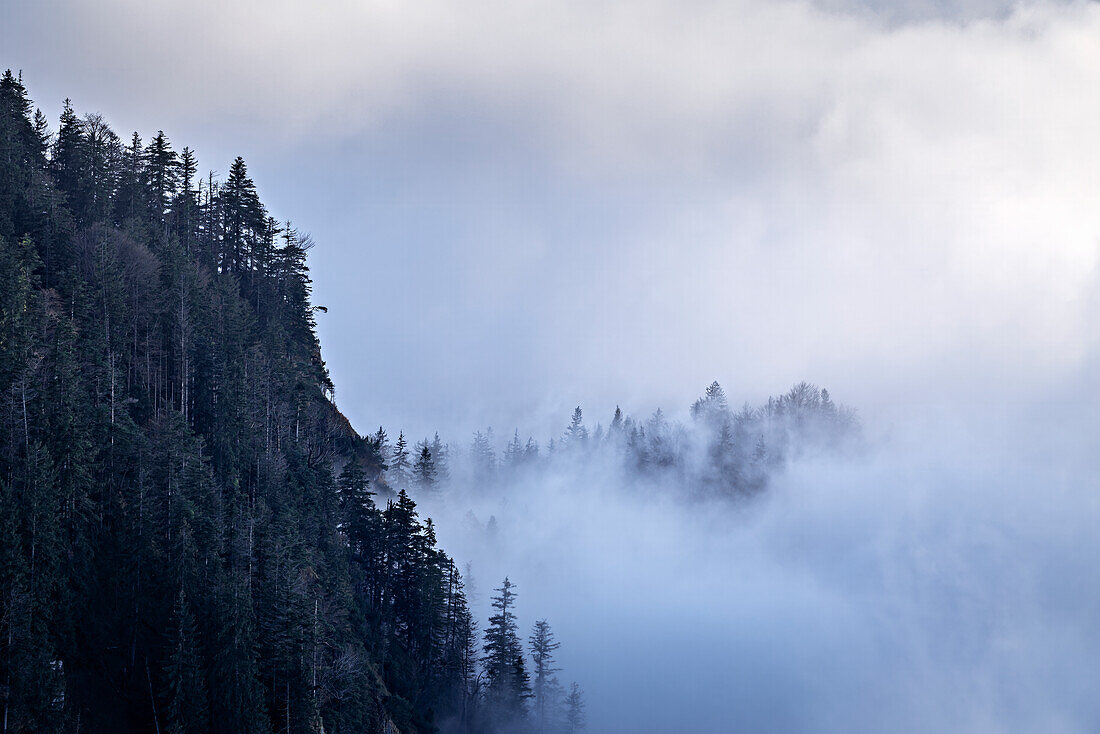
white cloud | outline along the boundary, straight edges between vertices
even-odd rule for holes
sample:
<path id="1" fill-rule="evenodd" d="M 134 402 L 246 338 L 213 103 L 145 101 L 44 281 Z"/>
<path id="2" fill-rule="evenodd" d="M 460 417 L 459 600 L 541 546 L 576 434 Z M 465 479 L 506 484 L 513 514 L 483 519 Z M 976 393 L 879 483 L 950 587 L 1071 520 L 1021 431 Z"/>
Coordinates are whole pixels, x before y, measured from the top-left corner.
<path id="1" fill-rule="evenodd" d="M 504 375 L 485 390 L 483 423 L 521 391 L 612 404 L 624 394 L 682 402 L 713 377 L 737 383 L 733 392 L 751 397 L 804 377 L 834 384 L 853 402 L 872 405 L 906 388 L 948 395 L 1043 392 L 1080 369 L 1097 320 L 1086 295 L 1093 290 L 1100 219 L 1100 96 L 1100 7 L 1084 3 L 975 3 L 948 17 L 935 3 L 879 6 L 770 2 L 495 2 L 159 3 L 116 0 L 29 15 L 5 45 L 34 63 L 61 77 L 115 119 L 133 118 L 215 140 L 218 156 L 229 139 L 261 165 L 311 149 L 346 150 L 299 188 L 342 190 L 377 200 L 379 175 L 402 184 L 383 215 L 456 222 L 452 230 L 427 242 L 390 221 L 396 240 L 359 252 L 359 209 L 286 211 L 319 237 L 318 292 L 334 308 L 325 330 L 329 355 L 351 354 L 361 294 L 345 273 L 378 266 L 389 274 L 374 295 L 386 303 L 400 302 L 410 323 L 433 322 L 435 346 L 402 324 L 374 336 L 394 347 L 333 364 L 345 403 L 370 401 L 388 423 L 411 412 L 426 420 L 457 387 L 475 384 L 490 362 L 513 364 L 537 384 Z M 404 397 L 419 389 L 423 404 L 379 403 L 357 376 L 366 370 Z M 439 284 L 431 299 L 408 298 L 405 285 L 420 276 Z M 515 341 L 513 312 L 537 338 Z M 289 183 L 279 183 L 291 208 L 303 199 Z M 450 380 L 422 371 L 446 363 Z M 419 158 L 441 154 L 435 170 Z"/>

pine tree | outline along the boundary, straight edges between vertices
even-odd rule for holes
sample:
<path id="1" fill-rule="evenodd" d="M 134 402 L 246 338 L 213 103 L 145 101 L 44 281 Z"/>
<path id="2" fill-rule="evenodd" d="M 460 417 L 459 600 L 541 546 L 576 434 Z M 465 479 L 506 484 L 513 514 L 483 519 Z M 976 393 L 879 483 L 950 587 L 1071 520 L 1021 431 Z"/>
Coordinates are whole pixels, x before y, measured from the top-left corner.
<path id="1" fill-rule="evenodd" d="M 340 528 L 346 536 L 353 551 L 363 553 L 379 530 L 379 518 L 377 509 L 372 498 L 374 493 L 369 490 L 369 483 L 364 472 L 356 461 L 352 460 L 347 462 L 340 475 L 337 483 L 340 501 Z"/>
<path id="2" fill-rule="evenodd" d="M 519 639 L 514 609 L 515 603 L 514 586 L 506 576 L 501 588 L 496 589 L 498 595 L 493 597 L 492 606 L 497 612 L 490 616 L 484 637 L 484 653 L 482 661 L 487 677 L 487 695 L 492 715 L 503 725 L 515 725 L 526 717 L 525 702 L 529 694 L 529 685 L 523 663 L 523 651 Z"/>
<path id="3" fill-rule="evenodd" d="M 260 734 L 269 728 L 263 690 L 260 683 L 254 613 L 248 582 L 241 569 L 229 571 L 223 586 L 219 591 L 217 621 L 217 638 L 214 646 L 215 654 L 209 689 L 212 695 L 211 710 L 215 734 L 233 734 L 237 732 Z"/>
<path id="4" fill-rule="evenodd" d="M 435 432 L 430 448 L 433 460 L 435 462 L 437 481 L 441 484 L 445 484 L 450 478 L 449 455 L 449 447 L 441 441 L 439 433 Z"/>
<path id="5" fill-rule="evenodd" d="M 167 137 L 163 131 L 158 131 L 145 150 L 145 159 L 148 171 L 150 193 L 151 215 L 155 221 L 160 221 L 168 210 L 178 189 L 181 174 L 179 157 L 172 149 Z"/>
<path id="6" fill-rule="evenodd" d="M 574 682 L 570 686 L 570 691 L 566 698 L 566 712 L 565 721 L 567 734 L 574 734 L 585 729 L 586 727 L 585 704 L 581 690 L 578 684 Z"/>
<path id="7" fill-rule="evenodd" d="M 407 442 L 402 431 L 394 445 L 388 468 L 389 476 L 392 485 L 398 488 L 405 488 L 409 484 L 410 474 L 410 463 Z"/>
<path id="8" fill-rule="evenodd" d="M 429 493 L 435 490 L 437 483 L 437 472 L 434 459 L 427 441 L 426 439 L 418 445 L 419 450 L 417 460 L 413 468 L 413 481 L 420 490 Z"/>
<path id="9" fill-rule="evenodd" d="M 183 245 L 184 251 L 190 256 L 198 225 L 199 193 L 194 187 L 197 170 L 197 162 L 194 152 L 186 145 L 180 154 L 178 167 L 179 177 L 179 187 L 175 198 L 170 205 L 175 226 L 176 236 Z"/>
<path id="10" fill-rule="evenodd" d="M 694 420 L 698 421 L 712 430 L 718 430 L 724 422 L 729 419 L 728 403 L 723 388 L 715 380 L 706 389 L 704 396 L 695 401 L 691 408 L 691 414 Z"/>
<path id="11" fill-rule="evenodd" d="M 119 181 L 115 204 L 115 219 L 119 222 L 130 220 L 137 220 L 146 216 L 148 211 L 148 194 L 144 152 L 140 135 L 136 131 L 132 133 L 130 144 L 124 148 L 119 174 Z"/>
<path id="12" fill-rule="evenodd" d="M 44 161 L 52 145 L 53 139 L 53 133 L 51 132 L 48 119 L 41 109 L 39 108 L 35 110 L 33 124 L 36 144 L 36 157 Z"/>
<path id="13" fill-rule="evenodd" d="M 206 731 L 210 728 L 208 694 L 206 686 L 206 673 L 203 663 L 198 629 L 182 587 L 181 586 L 173 613 L 174 623 L 168 637 L 169 650 L 164 672 L 164 717 L 168 724 L 167 731 L 171 734 Z"/>
<path id="14" fill-rule="evenodd" d="M 583 414 L 579 405 L 573 411 L 570 424 L 566 430 L 562 440 L 562 447 L 570 449 L 581 449 L 586 446 L 589 436 L 587 428 L 583 424 Z"/>
<path id="15" fill-rule="evenodd" d="M 495 477 L 496 463 L 496 457 L 492 442 L 492 429 L 490 428 L 484 433 L 479 430 L 475 432 L 470 451 L 470 457 L 473 473 L 473 478 L 476 484 L 485 485 L 492 483 Z"/>
<path id="16" fill-rule="evenodd" d="M 373 461 L 384 471 L 389 468 L 390 456 L 390 447 L 387 434 L 383 427 L 379 426 L 378 430 L 366 439 L 367 447 L 371 452 Z"/>
<path id="17" fill-rule="evenodd" d="M 621 408 L 617 405 L 610 425 L 609 432 L 617 432 L 622 430 L 624 418 Z"/>
<path id="18" fill-rule="evenodd" d="M 553 675 L 559 668 L 554 667 L 554 654 L 561 645 L 556 640 L 548 622 L 544 619 L 535 623 L 528 641 L 530 652 L 534 665 L 534 683 L 533 687 L 534 707 L 534 720 L 536 731 L 540 734 L 549 730 L 552 717 L 551 694 L 551 682 Z"/>
<path id="19" fill-rule="evenodd" d="M 505 465 L 513 469 L 520 465 L 524 459 L 524 447 L 520 440 L 518 428 L 514 432 L 513 438 L 509 442 L 505 450 L 504 459 Z"/>
<path id="20" fill-rule="evenodd" d="M 258 197 L 255 185 L 248 175 L 244 159 L 238 156 L 231 164 L 228 177 L 219 197 L 224 219 L 224 239 L 218 263 L 221 270 L 239 276 L 243 274 L 250 265 L 251 245 L 257 234 L 263 230 L 266 219 L 266 212 Z"/>
<path id="21" fill-rule="evenodd" d="M 66 99 L 63 104 L 63 109 L 59 122 L 59 127 L 51 161 L 55 180 L 58 188 L 64 196 L 70 210 L 79 224 L 85 224 L 87 219 L 86 210 L 86 149 L 82 126 L 73 108 L 70 100 Z"/>

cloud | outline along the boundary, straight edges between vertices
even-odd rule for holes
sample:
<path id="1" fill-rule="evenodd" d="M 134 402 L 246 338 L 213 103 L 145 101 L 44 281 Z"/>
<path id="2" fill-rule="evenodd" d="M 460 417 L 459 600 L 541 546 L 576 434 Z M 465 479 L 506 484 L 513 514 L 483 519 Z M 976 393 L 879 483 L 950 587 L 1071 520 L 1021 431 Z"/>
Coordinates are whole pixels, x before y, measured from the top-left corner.
<path id="1" fill-rule="evenodd" d="M 678 407 L 716 376 L 753 399 L 807 377 L 871 411 L 905 394 L 986 401 L 1004 392 L 1037 394 L 1080 372 L 1096 321 L 1087 299 L 1096 281 L 1100 147 L 1093 140 L 1100 118 L 1100 7 L 1084 3 L 906 4 L 770 2 L 501 2 L 399 4 L 386 2 L 154 4 L 116 0 L 102 4 L 20 6 L 4 58 L 55 89 L 61 80 L 112 118 L 168 128 L 214 166 L 241 150 L 282 216 L 291 216 L 321 242 L 314 261 L 319 297 L 333 308 L 321 327 L 344 407 L 361 423 L 406 423 L 415 429 L 519 421 L 532 402 L 560 415 L 577 401 L 608 411 L 618 400 Z M 361 333 L 362 273 L 370 271 L 373 301 L 396 311 Z"/>
<path id="2" fill-rule="evenodd" d="M 1100 719 L 1089 662 L 1100 650 L 1094 620 L 1100 599 L 1089 563 L 1097 550 L 1092 531 L 1100 508 L 1094 500 L 1095 437 L 1086 448 L 1058 440 L 1065 416 L 1030 425 L 995 414 L 914 417 L 889 439 L 876 435 L 874 448 L 862 456 L 798 461 L 775 480 L 767 495 L 750 504 L 684 503 L 674 485 L 649 494 L 617 472 L 546 470 L 495 491 L 457 486 L 421 506 L 437 520 L 441 541 L 460 562 L 470 560 L 480 593 L 476 609 L 484 620 L 490 590 L 507 574 L 518 586 L 521 627 L 546 616 L 559 634 L 562 676 L 586 687 L 593 731 L 698 732 L 718 730 L 956 732 L 1092 731 Z M 498 521 L 495 536 L 460 518 L 469 509 Z"/>
<path id="3" fill-rule="evenodd" d="M 243 153 L 275 214 L 313 232 L 320 245 L 312 254 L 323 341 L 342 407 L 364 432 L 380 422 L 418 437 L 437 429 L 459 439 L 477 425 L 556 433 L 579 402 L 592 423 L 620 402 L 634 414 L 683 408 L 716 377 L 734 400 L 754 400 L 809 378 L 860 409 L 881 448 L 861 463 L 794 466 L 766 503 L 722 511 L 639 499 L 613 483 L 550 477 L 513 495 L 432 507 L 445 548 L 474 560 L 483 595 L 506 572 L 519 582 L 523 615 L 546 614 L 559 632 L 563 664 L 590 692 L 595 730 L 718 731 L 734 720 L 752 731 L 1096 731 L 1094 662 L 1098 655 L 1094 478 L 1098 235 L 1100 231 L 1100 5 L 1082 2 L 671 2 L 323 2 L 43 2 L 5 6 L 0 63 L 24 69 L 33 97 L 55 112 L 66 95 L 82 110 L 101 110 L 120 129 L 165 130 L 216 170 Z M 499 517 L 502 546 L 490 554 L 461 529 L 466 506 Z"/>

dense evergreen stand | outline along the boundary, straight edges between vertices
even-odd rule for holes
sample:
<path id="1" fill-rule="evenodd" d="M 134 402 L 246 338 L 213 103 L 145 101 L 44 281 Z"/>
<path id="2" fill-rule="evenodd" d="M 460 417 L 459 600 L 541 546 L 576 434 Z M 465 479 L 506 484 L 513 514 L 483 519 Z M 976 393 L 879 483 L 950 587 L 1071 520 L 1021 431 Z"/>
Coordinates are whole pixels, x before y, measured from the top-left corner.
<path id="1" fill-rule="evenodd" d="M 241 158 L 235 159 L 224 182 L 200 177 L 194 151 L 176 152 L 162 131 L 145 144 L 136 132 L 124 143 L 97 114 L 79 117 L 67 101 L 56 133 L 31 105 L 21 80 L 8 71 L 0 81 L 0 605 L 0 732 L 371 732 L 395 725 L 402 731 L 489 731 L 494 718 L 479 690 L 480 641 L 455 563 L 436 547 L 434 529 L 403 490 L 383 508 L 375 505 L 371 488 L 384 468 L 382 442 L 360 438 L 331 402 L 333 387 L 319 352 L 306 256 L 311 240 L 267 212 Z M 419 446 L 411 470 L 402 435 L 397 469 L 423 489 L 438 480 L 429 445 Z"/>

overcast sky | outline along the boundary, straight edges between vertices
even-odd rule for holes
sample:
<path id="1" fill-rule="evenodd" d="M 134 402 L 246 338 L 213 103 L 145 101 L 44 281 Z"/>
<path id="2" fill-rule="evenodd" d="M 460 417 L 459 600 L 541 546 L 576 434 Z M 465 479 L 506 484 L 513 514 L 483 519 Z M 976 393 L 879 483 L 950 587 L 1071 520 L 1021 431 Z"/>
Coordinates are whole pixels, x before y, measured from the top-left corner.
<path id="1" fill-rule="evenodd" d="M 793 2 L 595 2 L 591 0 L 435 2 L 65 2 L 7 0 L 0 30 L 0 65 L 22 70 L 32 96 L 55 121 L 65 96 L 82 112 L 101 111 L 120 134 L 165 130 L 176 146 L 197 149 L 201 168 L 224 174 L 233 155 L 243 154 L 271 212 L 314 234 L 312 262 L 322 341 L 341 407 L 363 432 L 381 423 L 419 436 L 437 428 L 461 440 L 477 425 L 546 433 L 580 402 L 595 422 L 619 403 L 637 412 L 683 408 L 715 378 L 735 400 L 757 400 L 802 379 L 818 382 L 874 419 L 931 404 L 1040 400 L 1082 379 L 1095 341 L 1100 177 L 1100 8 L 1089 3 Z"/>

